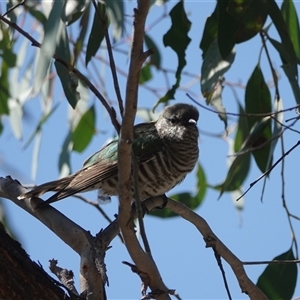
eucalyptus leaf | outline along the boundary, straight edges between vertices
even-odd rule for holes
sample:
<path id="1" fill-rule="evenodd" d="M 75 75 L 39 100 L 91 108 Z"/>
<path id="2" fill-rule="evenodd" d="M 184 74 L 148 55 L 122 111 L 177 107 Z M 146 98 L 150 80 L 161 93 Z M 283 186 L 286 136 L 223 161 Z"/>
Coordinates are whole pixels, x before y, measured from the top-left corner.
<path id="1" fill-rule="evenodd" d="M 91 140 L 95 132 L 96 115 L 95 108 L 94 106 L 91 106 L 82 116 L 80 120 L 72 133 L 73 150 L 80 153 L 81 152 L 87 147 Z"/>
<path id="2" fill-rule="evenodd" d="M 254 70 L 249 79 L 246 87 L 245 100 L 245 110 L 247 114 L 257 114 L 270 113 L 272 109 L 271 99 L 271 95 L 268 87 L 265 81 L 263 74 L 259 65 L 257 65 Z M 250 129 L 254 127 L 254 123 L 259 125 L 256 129 L 252 131 L 252 136 L 249 136 L 248 142 L 249 146 L 251 141 L 251 147 L 256 148 L 252 153 L 255 159 L 256 163 L 260 170 L 264 173 L 267 168 L 268 159 L 270 154 L 270 149 L 271 145 L 268 141 L 270 140 L 272 135 L 271 130 L 271 123 L 269 119 L 264 118 L 261 116 L 252 116 L 248 118 L 248 124 Z M 264 129 L 260 132 L 259 130 L 265 125 Z M 266 119 L 266 122 L 262 121 Z M 258 132 L 259 136 L 257 134 Z"/>
<path id="3" fill-rule="evenodd" d="M 270 263 L 265 269 L 263 273 L 260 276 L 257 283 L 257 287 L 261 289 L 267 297 L 269 299 L 292 299 L 295 290 L 297 279 L 297 272 L 298 274 L 297 264 L 286 263 L 278 264 Z M 276 257 L 272 260 L 280 261 L 281 260 L 296 260 L 292 248 L 287 251 Z"/>
<path id="4" fill-rule="evenodd" d="M 163 38 L 163 42 L 165 47 L 171 47 L 173 51 L 177 54 L 178 60 L 178 64 L 175 76 L 176 77 L 176 81 L 163 97 L 159 99 L 157 103 L 155 104 L 154 109 L 161 103 L 165 103 L 172 99 L 174 99 L 175 93 L 180 84 L 181 78 L 181 73 L 186 64 L 186 60 L 185 58 L 186 54 L 186 50 L 191 40 L 188 35 L 191 25 L 191 23 L 187 17 L 184 7 L 183 1 L 179 1 L 172 9 L 169 14 L 170 15 L 172 24 L 170 28 Z M 180 20 L 180 22 L 177 21 Z"/>
<path id="5" fill-rule="evenodd" d="M 61 21 L 61 15 L 64 1 L 54 1 L 54 3 L 48 19 L 44 27 L 44 36 L 41 47 L 39 53 L 36 67 L 36 71 L 34 83 L 33 88 L 33 93 L 35 94 L 39 92 L 44 81 L 50 70 L 50 66 L 54 54 L 56 49 L 57 40 L 61 31 L 59 29 Z"/>
<path id="6" fill-rule="evenodd" d="M 91 58 L 95 56 L 100 47 L 101 43 L 103 40 L 105 36 L 105 32 L 107 29 L 108 25 L 108 21 L 106 13 L 106 6 L 98 1 L 97 7 L 97 11 L 95 11 L 91 31 L 89 37 L 87 46 L 85 63 L 86 65 L 87 66 L 91 59 Z"/>

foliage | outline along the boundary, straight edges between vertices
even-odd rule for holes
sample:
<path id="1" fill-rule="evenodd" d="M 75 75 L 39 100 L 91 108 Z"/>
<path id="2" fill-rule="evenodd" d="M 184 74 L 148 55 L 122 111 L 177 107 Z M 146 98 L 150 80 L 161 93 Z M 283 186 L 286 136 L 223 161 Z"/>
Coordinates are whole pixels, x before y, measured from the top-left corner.
<path id="1" fill-rule="evenodd" d="M 151 26 L 147 31 L 144 38 L 146 49 L 151 49 L 153 53 L 144 64 L 139 80 L 140 88 L 151 89 L 157 101 L 147 102 L 146 113 L 140 115 L 146 121 L 150 120 L 151 111 L 156 109 L 158 105 L 166 105 L 176 98 L 176 94 L 180 89 L 187 62 L 188 49 L 191 39 L 201 39 L 199 46 L 202 52 L 201 80 L 196 79 L 206 103 L 221 119 L 225 128 L 224 135 L 233 134 L 234 153 L 224 180 L 220 183 L 209 183 L 203 167 L 199 163 L 196 172 L 196 192 L 187 191 L 176 194 L 172 198 L 184 203 L 194 210 L 202 204 L 208 187 L 220 191 L 220 197 L 227 192 L 238 192 L 243 195 L 243 186 L 251 168 L 257 167 L 266 178 L 271 176 L 271 167 L 274 162 L 276 145 L 291 126 L 282 126 L 283 118 L 282 114 L 284 103 L 279 92 L 278 77 L 268 51 L 269 46 L 273 46 L 281 60 L 282 67 L 294 97 L 296 105 L 300 103 L 300 91 L 298 81 L 298 66 L 300 62 L 300 40 L 298 15 L 293 0 L 284 0 L 281 7 L 273 0 L 218 0 L 212 14 L 207 18 L 202 36 L 190 37 L 190 30 L 193 26 L 185 9 L 184 2 L 152 1 L 153 8 L 159 2 L 169 12 L 161 18 L 167 18 L 170 23 L 169 29 L 159 36 L 151 37 Z M 65 140 L 59 145 L 52 145 L 61 151 L 58 159 L 59 173 L 66 175 L 71 171 L 71 156 L 73 152 L 83 152 L 101 130 L 97 130 L 96 120 L 103 117 L 95 94 L 87 82 L 94 84 L 114 109 L 120 121 L 121 115 L 117 108 L 115 97 L 109 96 L 105 74 L 101 74 L 101 64 L 108 64 L 113 69 L 105 53 L 110 46 L 105 33 L 109 33 L 113 42 L 112 49 L 114 53 L 121 52 L 125 61 L 130 50 L 130 37 L 125 17 L 126 1 L 112 1 L 98 2 L 94 7 L 91 1 L 54 1 L 51 7 L 44 0 L 36 6 L 26 2 L 13 9 L 14 1 L 9 1 L 6 8 L 2 7 L 2 11 L 11 10 L 7 15 L 2 17 L 18 24 L 25 14 L 29 24 L 34 22 L 38 24 L 42 39 L 41 45 L 35 44 L 39 49 L 36 56 L 23 33 L 10 22 L 1 22 L 0 60 L 0 135 L 8 125 L 6 120 L 8 116 L 13 134 L 18 141 L 24 139 L 24 125 L 28 112 L 25 104 L 39 97 L 42 109 L 38 125 L 31 129 L 32 133 L 25 144 L 25 148 L 35 142 L 32 166 L 33 180 L 37 171 L 38 156 L 43 128 L 51 117 L 60 109 L 58 100 L 53 99 L 52 95 L 60 82 L 65 96 L 70 106 L 68 128 Z M 237 44 L 246 43 L 258 35 L 262 41 L 261 52 L 266 53 L 272 76 L 272 84 L 275 88 L 275 93 L 271 93 L 270 84 L 265 78 L 265 71 L 261 65 L 261 53 L 245 86 L 244 101 L 237 101 L 238 113 L 234 114 L 238 119 L 233 130 L 222 98 L 224 86 L 229 86 L 224 77 L 233 65 L 238 52 Z M 269 264 L 260 277 L 257 284 L 267 295 L 270 299 L 286 299 L 292 297 L 296 285 L 297 269 L 294 265 L 277 265 Z M 169 70 L 163 68 L 164 51 L 158 45 L 158 40 L 177 57 L 177 63 Z M 170 76 L 166 81 L 166 87 L 162 92 L 149 85 L 154 76 Z M 297 258 L 298 253 L 293 254 L 293 246 L 289 251 L 275 258 L 275 260 L 292 260 Z M 151 213 L 161 218 L 173 217 L 174 213 L 168 210 L 159 210 Z M 276 29 L 277 36 L 270 35 L 270 26 Z M 117 64 L 116 70 L 118 74 L 123 75 Z M 282 159 L 286 155 L 282 147 Z M 289 220 L 291 216 L 287 209 L 287 213 Z M 52 83 L 55 76 L 57 83 Z M 291 242 L 296 245 L 295 238 Z"/>

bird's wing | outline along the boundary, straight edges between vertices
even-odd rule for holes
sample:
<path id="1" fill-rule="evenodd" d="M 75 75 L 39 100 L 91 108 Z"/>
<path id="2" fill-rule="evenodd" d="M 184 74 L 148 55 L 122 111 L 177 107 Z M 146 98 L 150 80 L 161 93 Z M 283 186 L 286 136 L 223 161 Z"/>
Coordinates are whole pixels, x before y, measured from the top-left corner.
<path id="1" fill-rule="evenodd" d="M 134 139 L 133 143 L 132 148 L 134 155 L 139 159 L 139 163 L 143 163 L 147 161 L 155 158 L 155 155 L 162 151 L 164 147 L 164 144 L 162 140 L 159 136 L 153 121 L 152 122 L 140 124 L 135 126 L 134 135 Z"/>
<path id="2" fill-rule="evenodd" d="M 116 176 L 118 172 L 118 138 L 115 139 L 87 159 L 83 164 L 83 168 L 76 173 L 73 179 L 65 189 L 59 191 L 47 200 L 47 203 L 53 202 L 67 197 L 85 190 L 91 189 L 100 182 Z M 136 125 L 134 128 L 134 138 L 132 147 L 134 155 L 138 158 L 138 163 L 142 163 L 155 158 L 155 154 L 162 150 L 163 144 L 157 133 L 156 129 L 153 122 Z"/>
<path id="3" fill-rule="evenodd" d="M 91 189 L 100 182 L 113 177 L 117 176 L 118 170 L 118 138 L 115 139 L 87 159 L 84 163 L 82 169 L 67 177 L 48 183 L 42 185 L 35 188 L 25 195 L 37 196 L 48 191 L 58 191 L 56 193 L 43 203 L 43 206 L 86 190 Z M 153 122 L 136 125 L 134 128 L 134 138 L 132 147 L 134 155 L 138 158 L 138 163 L 143 163 L 149 160 L 154 159 L 156 154 L 162 150 L 163 144 L 157 133 L 156 129 Z"/>
<path id="4" fill-rule="evenodd" d="M 83 168 L 75 173 L 71 182 L 63 189 L 59 191 L 48 199 L 45 204 L 51 203 L 62 199 L 83 191 L 91 189 L 95 186 L 100 182 L 112 177 L 116 176 L 118 171 L 117 162 L 117 154 L 118 140 L 114 138 L 114 140 L 95 153 L 86 160 L 83 165 Z"/>
<path id="5" fill-rule="evenodd" d="M 100 161 L 95 163 L 91 166 L 85 167 L 76 173 L 73 179 L 68 186 L 58 192 L 49 198 L 46 202 L 51 203 L 81 192 L 91 189 L 101 182 L 116 175 L 117 173 L 117 161 L 111 162 Z"/>
<path id="6" fill-rule="evenodd" d="M 22 199 L 34 197 L 38 197 L 43 194 L 50 191 L 59 191 L 65 189 L 70 183 L 73 180 L 74 174 L 73 174 L 63 178 L 49 182 L 45 183 L 35 187 L 30 191 L 19 196 L 18 195 L 18 199 Z"/>

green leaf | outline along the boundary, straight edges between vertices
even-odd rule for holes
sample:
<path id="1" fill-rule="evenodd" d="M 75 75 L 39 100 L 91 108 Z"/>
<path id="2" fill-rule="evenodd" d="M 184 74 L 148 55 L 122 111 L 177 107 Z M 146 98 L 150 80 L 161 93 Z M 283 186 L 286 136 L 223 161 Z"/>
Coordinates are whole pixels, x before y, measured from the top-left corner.
<path id="1" fill-rule="evenodd" d="M 278 112 L 283 110 L 283 103 L 282 99 L 276 99 L 275 101 L 274 108 L 274 112 L 275 114 L 273 120 L 273 130 L 272 134 L 270 151 L 268 159 L 266 168 L 267 170 L 271 167 L 272 163 L 273 155 L 274 151 L 281 133 L 282 133 L 282 125 L 284 121 L 284 114 L 283 112 L 279 113 Z M 261 198 L 261 202 L 263 197 L 267 179 L 267 176 L 265 176 L 264 179 L 262 193 Z"/>
<path id="2" fill-rule="evenodd" d="M 234 35 L 237 29 L 237 23 L 235 19 L 231 17 L 227 11 L 230 0 L 218 0 L 217 6 L 218 12 L 218 46 L 221 57 L 225 59 L 229 56 L 233 49 L 235 44 L 235 37 Z"/>
<path id="3" fill-rule="evenodd" d="M 170 47 L 176 52 L 178 59 L 178 64 L 175 76 L 176 78 L 176 83 L 167 92 L 161 99 L 159 99 L 154 108 L 155 109 L 159 103 L 165 103 L 169 100 L 173 99 L 176 91 L 180 84 L 181 77 L 181 73 L 186 64 L 185 52 L 191 40 L 188 36 L 189 31 L 191 26 L 191 23 L 187 17 L 184 7 L 183 1 L 179 1 L 172 9 L 169 14 L 170 15 L 172 24 L 170 28 L 163 38 L 164 46 L 166 47 Z"/>
<path id="4" fill-rule="evenodd" d="M 265 81 L 259 65 L 257 65 L 254 70 L 248 81 L 246 88 L 245 97 L 246 113 L 251 114 L 256 114 L 267 113 L 271 112 L 272 107 L 271 102 L 271 97 L 269 89 Z M 271 139 L 272 134 L 271 131 L 271 123 L 268 119 L 264 130 L 260 132 L 257 129 L 255 133 L 258 132 L 259 136 L 255 136 L 256 140 L 250 145 L 259 149 L 252 151 L 254 157 L 257 165 L 263 173 L 266 171 L 268 160 L 270 154 L 270 150 L 271 144 L 266 142 Z M 249 128 L 253 128 L 254 124 L 259 124 L 264 118 L 260 116 L 256 116 L 254 117 L 249 117 L 248 122 Z M 266 144 L 263 146 L 261 145 Z"/>
<path id="5" fill-rule="evenodd" d="M 47 21 L 47 19 L 43 13 L 39 10 L 35 9 L 35 6 L 26 6 L 26 8 L 27 8 L 30 14 L 38 21 L 43 25 L 45 25 Z M 26 3 L 24 4 L 26 5 Z"/>
<path id="6" fill-rule="evenodd" d="M 282 60 L 284 64 L 289 63 L 287 64 L 293 65 L 297 64 L 297 59 L 294 48 L 293 44 L 290 37 L 282 14 L 277 4 L 274 0 L 270 0 L 266 1 L 266 0 L 261 2 L 261 8 L 266 10 L 271 18 L 280 36 L 282 44 L 288 54 L 290 59 L 287 61 Z"/>
<path id="7" fill-rule="evenodd" d="M 13 41 L 11 38 L 11 33 L 9 29 L 8 28 L 4 28 L 4 26 L 0 24 L 0 30 L 1 35 L 0 44 L 0 55 L 5 63 L 9 68 L 11 68 L 15 67 L 17 59 L 17 57 L 15 53 L 14 54 L 12 49 L 13 47 Z"/>
<path id="8" fill-rule="evenodd" d="M 249 133 L 241 150 L 241 151 L 248 150 L 254 147 L 258 144 L 259 144 L 259 141 L 267 128 L 270 126 L 271 121 L 271 117 L 269 116 L 268 116 L 261 119 L 254 124 Z"/>
<path id="9" fill-rule="evenodd" d="M 294 3 L 292 0 L 284 0 L 282 4 L 281 11 L 284 19 L 286 23 L 288 32 L 291 39 L 291 41 L 294 47 L 295 53 L 297 57 L 298 61 L 298 65 L 300 62 L 300 37 L 299 26 L 299 22 L 297 14 Z"/>
<path id="10" fill-rule="evenodd" d="M 217 15 L 217 11 L 215 10 L 213 14 L 209 17 L 208 17 L 206 21 L 202 38 L 200 44 L 200 50 L 201 48 L 203 52 L 202 57 L 204 58 L 206 54 L 207 51 L 212 43 L 217 39 L 218 31 Z"/>
<path id="11" fill-rule="evenodd" d="M 78 79 L 75 75 L 59 62 L 55 61 L 54 65 L 55 65 L 56 70 L 59 77 L 66 97 L 69 103 L 73 109 L 77 106 L 76 105 L 80 98 L 80 94 L 77 90 L 78 86 Z M 68 40 L 67 32 L 65 26 L 64 27 L 61 33 L 57 48 L 56 49 L 56 53 L 67 62 L 71 64 L 71 58 Z"/>
<path id="12" fill-rule="evenodd" d="M 204 97 L 208 98 L 215 89 L 218 84 L 222 81 L 223 75 L 228 71 L 232 64 L 234 60 L 235 56 L 235 51 L 233 50 L 226 59 L 223 59 L 220 53 L 217 40 L 214 40 L 210 45 L 205 55 L 201 69 L 201 91 Z"/>
<path id="13" fill-rule="evenodd" d="M 226 128 L 227 124 L 227 117 L 225 109 L 222 103 L 222 90 L 223 76 L 231 66 L 233 62 L 235 57 L 235 53 L 234 48 L 226 59 L 223 59 L 220 53 L 217 40 L 214 40 L 211 44 L 207 50 L 205 55 L 201 69 L 201 91 L 203 95 L 206 99 L 206 103 L 214 107 L 219 113 L 219 117 L 224 123 Z"/>
<path id="14" fill-rule="evenodd" d="M 113 36 L 115 40 L 119 40 L 123 35 L 124 31 L 124 15 L 125 17 L 124 6 L 123 1 L 115 1 L 107 0 L 105 1 L 107 8 L 107 12 L 109 16 L 109 20 L 113 26 L 113 31 L 112 29 Z"/>
<path id="15" fill-rule="evenodd" d="M 228 171 L 226 178 L 222 184 L 215 186 L 212 187 L 215 189 L 220 190 L 220 192 L 219 199 L 225 191 L 229 191 L 231 192 L 240 189 L 242 184 L 246 178 L 248 174 L 250 167 L 250 153 L 247 152 L 243 154 L 238 154 L 233 161 Z"/>
<path id="16" fill-rule="evenodd" d="M 222 82 L 220 79 L 220 81 L 216 83 L 216 84 L 213 91 L 208 95 L 207 96 L 206 100 L 206 104 L 208 104 L 215 108 L 215 109 L 218 113 L 219 118 L 224 122 L 225 130 L 227 127 L 227 118 L 226 111 L 223 105 L 222 100 L 222 93 L 223 89 Z"/>
<path id="17" fill-rule="evenodd" d="M 150 64 L 154 66 L 158 69 L 160 68 L 161 62 L 161 56 L 158 48 L 156 44 L 149 36 L 150 35 L 145 34 L 145 42 L 148 49 L 153 49 L 154 51 L 154 52 L 150 57 Z"/>
<path id="18" fill-rule="evenodd" d="M 8 49 L 10 48 L 7 49 L 3 52 L 2 57 L 5 62 L 8 66 L 9 68 L 13 68 L 16 64 L 17 58 L 16 54 L 12 52 L 12 49 Z"/>
<path id="19" fill-rule="evenodd" d="M 234 142 L 234 151 L 236 152 L 240 151 L 244 142 L 248 136 L 249 135 L 249 131 L 247 119 L 244 115 L 245 115 L 245 112 L 242 106 L 239 103 L 239 114 L 240 114 L 239 118 L 238 125 Z"/>
<path id="20" fill-rule="evenodd" d="M 197 187 L 198 191 L 195 197 L 196 198 L 198 202 L 198 206 L 197 207 L 202 203 L 206 193 L 207 185 L 206 177 L 203 169 L 199 162 L 197 168 Z"/>
<path id="21" fill-rule="evenodd" d="M 187 17 L 184 8 L 183 1 L 179 1 L 172 9 L 169 14 L 170 15 L 172 24 L 170 28 L 163 38 L 164 46 L 167 47 L 171 47 L 176 53 L 178 57 L 179 62 L 178 69 L 182 69 L 186 63 L 185 56 L 185 52 L 191 40 L 188 36 L 189 31 L 191 26 L 191 23 Z M 180 22 L 177 21 L 180 20 Z M 180 41 L 180 43 L 177 42 Z"/>
<path id="22" fill-rule="evenodd" d="M 289 81 L 297 103 L 300 104 L 300 91 L 298 81 L 297 57 L 296 55 L 294 46 L 290 36 L 285 22 L 282 14 L 278 6 L 274 0 L 267 1 L 263 1 L 262 9 L 266 9 L 268 12 L 279 34 L 281 39 L 281 43 L 277 42 L 277 46 L 273 43 L 272 43 L 280 54 L 283 63 L 282 67 Z"/>
<path id="23" fill-rule="evenodd" d="M 284 46 L 284 45 L 276 40 L 269 37 L 268 38 L 268 39 L 276 50 L 278 51 L 279 55 L 280 55 L 283 62 L 287 62 L 293 60 L 293 58 Z"/>
<path id="24" fill-rule="evenodd" d="M 9 112 L 8 101 L 10 93 L 9 91 L 8 74 L 8 67 L 7 65 L 3 60 L 2 65 L 0 79 L 0 115 L 5 114 L 7 114 L 8 116 Z"/>
<path id="25" fill-rule="evenodd" d="M 5 2 L 7 3 L 6 7 L 6 11 L 7 11 L 11 10 L 10 11 L 7 15 L 7 16 L 10 20 L 11 22 L 16 23 L 17 21 L 17 17 L 19 14 L 15 11 L 17 11 L 16 9 L 12 9 L 16 4 L 14 0 L 9 0 Z M 23 6 L 25 4 L 24 2 Z"/>
<path id="26" fill-rule="evenodd" d="M 89 37 L 87 47 L 85 64 L 87 66 L 91 59 L 91 58 L 95 56 L 100 47 L 102 41 L 103 41 L 108 25 L 108 21 L 106 13 L 106 6 L 98 1 L 97 7 L 97 11 L 95 11 L 94 16 L 93 23 Z M 116 2 L 114 1 L 108 1 L 111 2 Z"/>
<path id="27" fill-rule="evenodd" d="M 269 299 L 292 299 L 295 290 L 297 279 L 297 272 L 298 272 L 296 263 L 292 264 L 291 263 L 283 264 L 275 264 L 270 263 L 261 275 L 258 280 L 257 285 L 267 297 Z M 274 258 L 273 260 L 295 260 L 292 248 L 286 252 Z"/>
<path id="28" fill-rule="evenodd" d="M 60 176 L 60 177 L 64 177 L 69 175 L 71 172 L 70 155 L 72 148 L 71 144 L 72 140 L 72 132 L 68 132 L 68 133 L 65 139 L 59 155 L 59 160 L 58 165 Z"/>
<path id="29" fill-rule="evenodd" d="M 293 56 L 287 50 L 285 46 L 281 43 L 269 37 L 268 39 L 274 47 L 279 53 L 283 62 L 284 63 L 282 67 L 287 77 L 292 88 L 293 93 L 297 103 L 300 104 L 300 91 L 298 81 L 298 73 L 297 64 L 295 63 L 288 63 L 289 61 L 293 61 Z"/>
<path id="30" fill-rule="evenodd" d="M 286 64 L 282 66 L 282 67 L 288 79 L 292 89 L 297 104 L 300 104 L 300 90 L 298 80 L 298 73 L 296 65 L 292 65 Z"/>
<path id="31" fill-rule="evenodd" d="M 80 21 L 80 29 L 79 34 L 74 46 L 74 65 L 77 62 L 79 55 L 83 48 L 84 42 L 86 35 L 89 23 L 90 13 L 91 9 L 91 5 L 89 5 L 85 10 Z"/>
<path id="32" fill-rule="evenodd" d="M 140 78 L 139 83 L 142 84 L 152 79 L 152 76 L 150 64 L 145 64 L 142 68 L 140 74 Z"/>
<path id="33" fill-rule="evenodd" d="M 259 32 L 261 31 L 264 25 L 268 15 L 266 11 L 261 9 L 261 5 L 260 1 L 252 0 L 231 0 L 228 6 L 227 12 L 231 17 L 235 19 L 236 23 L 236 29 L 234 33 L 234 39 L 235 43 L 240 43 L 248 40 L 255 36 Z"/>
<path id="34" fill-rule="evenodd" d="M 55 1 L 54 3 L 48 19 L 44 27 L 44 33 L 45 31 L 44 37 L 41 48 L 40 48 L 35 77 L 33 88 L 33 92 L 34 94 L 39 92 L 44 81 L 46 77 L 50 70 L 50 65 L 52 61 L 52 58 L 55 52 L 57 41 L 59 37 L 60 31 L 60 25 L 63 25 L 61 18 L 61 14 L 64 1 Z"/>
<path id="35" fill-rule="evenodd" d="M 258 33 L 262 29 L 267 17 L 267 11 L 262 9 L 261 8 L 261 2 L 253 0 L 218 0 L 217 8 L 218 22 L 218 43 L 221 55 L 224 59 L 228 56 L 236 43 L 240 43 L 250 39 Z"/>
<path id="36" fill-rule="evenodd" d="M 82 116 L 76 127 L 72 133 L 73 149 L 73 150 L 78 152 L 80 153 L 87 147 L 91 140 L 95 132 L 95 126 L 96 118 L 95 107 L 91 105 L 91 108 L 86 111 Z"/>

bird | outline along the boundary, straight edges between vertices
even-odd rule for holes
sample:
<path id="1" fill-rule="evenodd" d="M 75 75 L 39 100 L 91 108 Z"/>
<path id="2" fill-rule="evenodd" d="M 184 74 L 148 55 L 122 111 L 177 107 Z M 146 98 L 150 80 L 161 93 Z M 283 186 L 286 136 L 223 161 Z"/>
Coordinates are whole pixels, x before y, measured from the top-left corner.
<path id="1" fill-rule="evenodd" d="M 198 142 L 198 138 L 199 134 L 197 126 L 199 115 L 197 108 L 192 105 L 184 103 L 177 103 L 173 105 L 166 106 L 156 121 L 138 124 L 133 127 L 133 134 L 132 151 L 138 165 L 138 196 L 141 201 L 151 197 L 163 195 L 185 179 L 187 174 L 193 170 L 198 160 L 199 153 Z M 118 136 L 113 140 L 91 156 L 84 163 L 82 169 L 70 175 L 57 180 L 45 183 L 35 187 L 30 191 L 23 194 L 18 197 L 19 200 L 34 197 L 38 197 L 50 191 L 56 192 L 44 202 L 43 201 L 41 206 L 47 205 L 78 193 L 93 190 L 98 190 L 98 197 L 104 201 L 109 200 L 111 196 L 118 195 Z"/>

